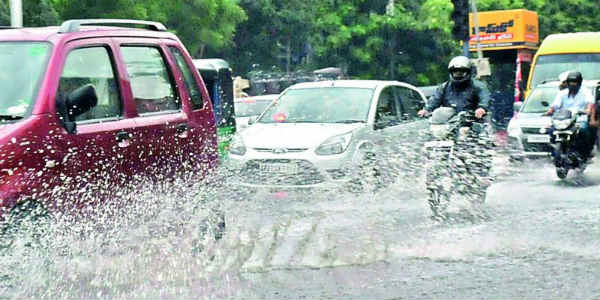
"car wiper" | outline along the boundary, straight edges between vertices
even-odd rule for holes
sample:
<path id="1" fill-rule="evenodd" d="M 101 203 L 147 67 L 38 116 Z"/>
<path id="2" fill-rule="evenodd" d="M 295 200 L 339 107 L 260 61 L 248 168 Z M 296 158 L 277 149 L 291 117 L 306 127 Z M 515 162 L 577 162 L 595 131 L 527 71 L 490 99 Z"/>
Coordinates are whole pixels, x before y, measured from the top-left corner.
<path id="1" fill-rule="evenodd" d="M 23 116 L 15 115 L 0 115 L 0 120 L 5 121 L 10 121 L 23 119 Z"/>
<path id="2" fill-rule="evenodd" d="M 349 119 L 347 120 L 342 120 L 333 122 L 336 123 L 342 123 L 346 124 L 357 123 L 365 123 L 365 121 L 363 120 L 359 120 Z"/>

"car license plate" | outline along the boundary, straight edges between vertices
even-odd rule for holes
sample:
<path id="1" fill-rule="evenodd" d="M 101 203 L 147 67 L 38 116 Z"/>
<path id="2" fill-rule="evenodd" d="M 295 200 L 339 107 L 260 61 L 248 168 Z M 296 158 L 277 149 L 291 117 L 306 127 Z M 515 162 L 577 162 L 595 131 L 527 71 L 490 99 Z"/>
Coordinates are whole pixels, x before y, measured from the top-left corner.
<path id="1" fill-rule="evenodd" d="M 548 135 L 530 135 L 527 137 L 527 141 L 530 143 L 549 143 L 550 141 L 550 136 Z"/>
<path id="2" fill-rule="evenodd" d="M 425 143 L 425 147 L 428 148 L 434 148 L 447 147 L 451 147 L 455 144 L 454 143 L 453 141 L 444 140 L 442 141 L 429 141 Z"/>
<path id="3" fill-rule="evenodd" d="M 298 173 L 299 168 L 296 164 L 286 163 L 261 163 L 258 168 L 262 171 L 271 173 L 288 174 L 294 174 Z"/>

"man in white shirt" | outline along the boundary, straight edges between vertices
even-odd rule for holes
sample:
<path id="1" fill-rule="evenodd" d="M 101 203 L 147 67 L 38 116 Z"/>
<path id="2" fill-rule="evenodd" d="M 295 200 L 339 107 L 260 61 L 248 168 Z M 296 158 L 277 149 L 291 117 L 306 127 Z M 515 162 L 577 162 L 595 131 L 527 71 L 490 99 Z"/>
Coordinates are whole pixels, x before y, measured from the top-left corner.
<path id="1" fill-rule="evenodd" d="M 556 111 L 562 109 L 568 109 L 577 108 L 578 110 L 589 114 L 595 101 L 593 96 L 590 90 L 582 87 L 583 78 L 580 72 L 574 71 L 569 73 L 566 80 L 567 84 L 567 89 L 564 89 L 558 92 L 551 107 L 545 114 L 547 115 L 551 115 Z M 575 149 L 577 150 L 582 157 L 588 157 L 592 150 L 595 142 L 596 136 L 594 132 L 590 127 L 588 122 L 584 122 L 581 126 L 579 133 L 576 139 Z M 550 134 L 553 135 L 553 130 L 550 130 Z"/>

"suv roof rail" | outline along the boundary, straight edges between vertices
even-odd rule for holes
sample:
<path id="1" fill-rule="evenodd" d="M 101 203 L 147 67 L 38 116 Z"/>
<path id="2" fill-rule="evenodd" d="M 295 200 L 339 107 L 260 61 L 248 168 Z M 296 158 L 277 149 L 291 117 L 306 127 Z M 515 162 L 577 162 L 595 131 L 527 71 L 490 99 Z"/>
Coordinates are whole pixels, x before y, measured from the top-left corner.
<path id="1" fill-rule="evenodd" d="M 62 23 L 58 32 L 61 33 L 75 32 L 79 31 L 79 27 L 82 25 L 94 25 L 92 24 L 101 25 L 118 24 L 139 25 L 143 25 L 148 29 L 156 31 L 167 31 L 166 27 L 162 23 L 158 22 L 138 20 L 124 19 L 75 19 L 73 20 L 68 20 Z"/>

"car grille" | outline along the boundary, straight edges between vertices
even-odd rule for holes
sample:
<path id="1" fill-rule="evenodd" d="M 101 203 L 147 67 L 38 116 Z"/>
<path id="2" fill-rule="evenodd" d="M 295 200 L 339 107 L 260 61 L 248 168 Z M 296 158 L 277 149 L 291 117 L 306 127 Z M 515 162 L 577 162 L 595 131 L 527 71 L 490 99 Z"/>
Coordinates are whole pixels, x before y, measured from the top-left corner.
<path id="1" fill-rule="evenodd" d="M 550 144 L 546 143 L 530 143 L 523 141 L 523 150 L 526 152 L 552 152 L 552 147 Z"/>
<path id="2" fill-rule="evenodd" d="M 249 160 L 242 169 L 240 175 L 243 181 L 247 183 L 254 184 L 281 185 L 308 185 L 322 183 L 325 179 L 323 176 L 313 164 L 307 160 L 285 159 L 267 159 L 263 160 Z M 273 171 L 264 170 L 272 166 L 282 164 L 289 165 L 298 170 L 293 172 Z"/>
<path id="3" fill-rule="evenodd" d="M 522 127 L 521 129 L 524 134 L 540 134 L 540 129 L 542 128 L 536 127 Z"/>
<path id="4" fill-rule="evenodd" d="M 297 153 L 306 151 L 309 148 L 253 148 L 255 151 L 260 152 L 264 152 L 271 153 L 275 151 L 276 150 L 283 150 L 283 153 Z"/>

